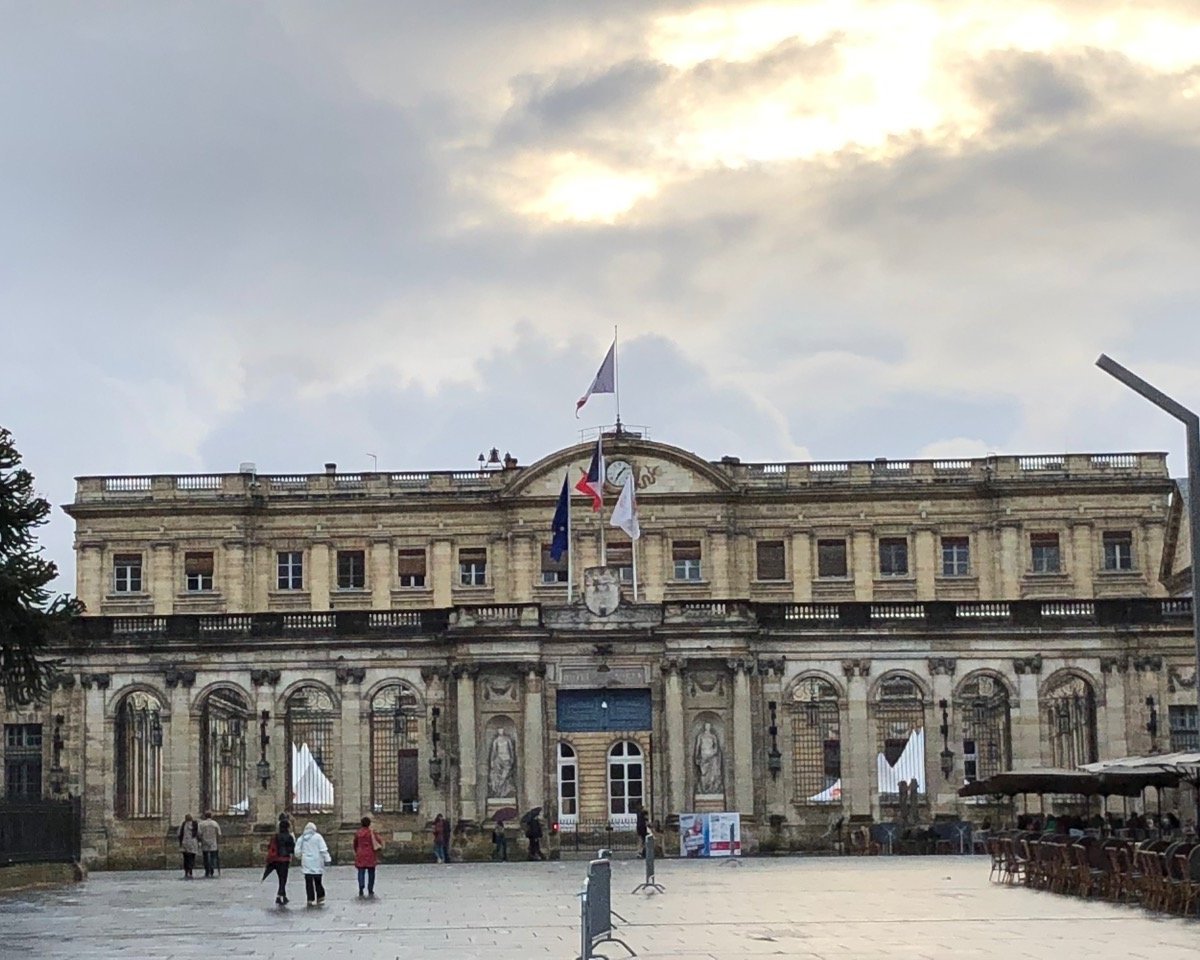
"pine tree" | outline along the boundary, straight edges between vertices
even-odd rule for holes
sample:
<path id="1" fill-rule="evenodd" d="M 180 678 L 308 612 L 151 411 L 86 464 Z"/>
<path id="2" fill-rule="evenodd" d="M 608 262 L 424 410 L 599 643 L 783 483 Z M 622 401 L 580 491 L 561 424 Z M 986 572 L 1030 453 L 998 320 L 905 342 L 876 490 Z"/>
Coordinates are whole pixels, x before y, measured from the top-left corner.
<path id="1" fill-rule="evenodd" d="M 45 658 L 44 653 L 51 640 L 66 636 L 72 618 L 82 612 L 82 603 L 66 595 L 52 597 L 47 587 L 57 576 L 56 564 L 43 558 L 35 537 L 35 529 L 47 521 L 51 508 L 47 500 L 35 496 L 32 475 L 20 467 L 21 459 L 9 431 L 0 426 L 0 684 L 8 703 L 27 703 L 44 698 L 57 668 L 56 662 Z"/>

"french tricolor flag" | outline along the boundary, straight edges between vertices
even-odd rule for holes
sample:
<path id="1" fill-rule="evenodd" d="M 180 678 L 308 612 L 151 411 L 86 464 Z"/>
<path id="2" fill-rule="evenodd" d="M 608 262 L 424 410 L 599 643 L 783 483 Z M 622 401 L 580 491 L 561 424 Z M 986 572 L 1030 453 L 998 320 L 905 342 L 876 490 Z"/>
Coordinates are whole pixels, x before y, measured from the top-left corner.
<path id="1" fill-rule="evenodd" d="M 598 437 L 589 468 L 575 485 L 575 489 L 592 500 L 593 512 L 599 512 L 603 506 L 603 488 L 605 473 L 605 464 L 602 446 L 602 439 Z"/>

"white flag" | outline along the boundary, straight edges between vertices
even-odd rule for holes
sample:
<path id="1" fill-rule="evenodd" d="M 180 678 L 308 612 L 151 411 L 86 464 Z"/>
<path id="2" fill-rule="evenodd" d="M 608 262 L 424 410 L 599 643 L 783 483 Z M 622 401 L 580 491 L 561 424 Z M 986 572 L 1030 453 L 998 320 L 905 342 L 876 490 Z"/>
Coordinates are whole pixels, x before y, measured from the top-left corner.
<path id="1" fill-rule="evenodd" d="M 634 491 L 634 484 L 633 475 L 628 475 L 625 481 L 622 490 L 611 515 L 610 525 L 622 529 L 633 541 L 640 538 L 640 528 Z"/>
<path id="2" fill-rule="evenodd" d="M 615 393 L 615 353 L 616 341 L 614 340 L 601 365 L 592 383 L 585 394 L 576 403 L 576 418 L 580 417 L 579 412 L 592 394 L 603 393 Z"/>

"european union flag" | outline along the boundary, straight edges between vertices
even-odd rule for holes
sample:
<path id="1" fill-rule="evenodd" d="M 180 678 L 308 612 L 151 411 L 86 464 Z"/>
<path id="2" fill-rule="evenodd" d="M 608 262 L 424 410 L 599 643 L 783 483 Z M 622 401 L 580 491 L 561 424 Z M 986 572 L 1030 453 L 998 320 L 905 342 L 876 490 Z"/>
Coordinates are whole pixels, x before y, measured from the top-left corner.
<path id="1" fill-rule="evenodd" d="M 550 548 L 550 555 L 553 561 L 558 562 L 568 549 L 569 513 L 569 473 L 564 478 L 562 489 L 557 504 L 552 524 L 553 539 Z"/>

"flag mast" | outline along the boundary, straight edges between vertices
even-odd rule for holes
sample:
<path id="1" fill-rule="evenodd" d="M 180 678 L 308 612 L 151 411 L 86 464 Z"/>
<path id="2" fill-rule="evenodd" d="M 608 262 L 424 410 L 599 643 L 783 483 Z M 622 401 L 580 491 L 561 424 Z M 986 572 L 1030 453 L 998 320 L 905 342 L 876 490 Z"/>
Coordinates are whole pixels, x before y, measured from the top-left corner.
<path id="1" fill-rule="evenodd" d="M 618 327 L 614 323 L 614 340 L 613 344 L 614 362 L 614 393 L 616 409 L 616 433 L 619 437 L 622 431 L 620 415 L 619 390 L 619 369 L 617 344 L 618 336 Z"/>
<path id="2" fill-rule="evenodd" d="M 571 512 L 571 493 L 568 488 L 567 494 L 566 529 L 567 540 L 568 606 L 573 602 L 573 591 L 574 587 L 573 570 L 573 562 Z"/>

